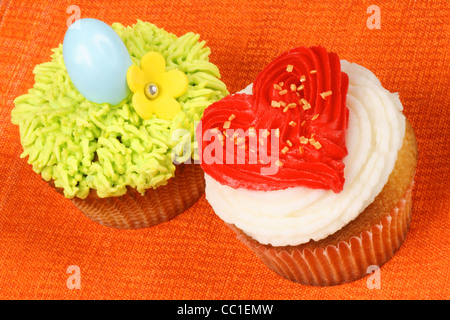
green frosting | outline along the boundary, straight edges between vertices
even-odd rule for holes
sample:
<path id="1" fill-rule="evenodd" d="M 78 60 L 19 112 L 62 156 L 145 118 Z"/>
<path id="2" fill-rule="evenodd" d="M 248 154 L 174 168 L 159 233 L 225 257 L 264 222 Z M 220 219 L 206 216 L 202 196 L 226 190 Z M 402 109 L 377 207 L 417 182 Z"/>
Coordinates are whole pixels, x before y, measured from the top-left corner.
<path id="1" fill-rule="evenodd" d="M 124 42 L 130 54 L 133 63 L 138 65 L 142 56 L 149 51 L 156 51 L 162 54 L 166 59 L 167 70 L 176 68 L 186 73 L 189 82 L 188 89 L 178 100 L 182 110 L 171 120 L 161 120 L 154 116 L 148 120 L 144 120 L 138 116 L 132 106 L 132 92 L 125 101 L 117 105 L 99 104 L 88 101 L 81 95 L 71 82 L 64 64 L 61 45 L 53 50 L 52 61 L 35 66 L 35 84 L 27 93 L 14 99 L 15 107 L 12 112 L 12 123 L 19 125 L 21 142 L 24 150 L 21 157 L 29 156 L 28 162 L 36 173 L 40 173 L 46 181 L 53 180 L 56 187 L 63 188 L 66 198 L 86 198 L 91 189 L 95 189 L 99 197 L 119 196 L 127 192 L 127 186 L 135 188 L 140 192 L 166 184 L 168 179 L 174 176 L 175 168 L 173 161 L 172 150 L 183 141 L 191 144 L 192 153 L 185 156 L 194 156 L 194 122 L 200 120 L 205 108 L 228 94 L 225 84 L 220 79 L 219 69 L 209 61 L 210 49 L 205 46 L 205 41 L 199 41 L 199 35 L 191 33 L 178 37 L 149 23 L 138 21 L 133 27 L 125 27 L 118 23 L 111 25 Z M 175 139 L 177 129 L 182 129 L 190 133 Z"/>

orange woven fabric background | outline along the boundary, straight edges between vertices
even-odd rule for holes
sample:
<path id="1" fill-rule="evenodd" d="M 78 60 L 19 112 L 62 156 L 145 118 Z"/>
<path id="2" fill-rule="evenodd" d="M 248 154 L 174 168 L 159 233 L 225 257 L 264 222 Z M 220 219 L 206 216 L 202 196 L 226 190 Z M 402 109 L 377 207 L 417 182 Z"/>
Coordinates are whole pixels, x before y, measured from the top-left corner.
<path id="1" fill-rule="evenodd" d="M 259 1 L 181 1 L 177 0 L 127 1 L 24 1 L 2 0 L 0 7 L 0 299 L 449 299 L 449 224 L 450 202 L 449 198 L 450 84 L 450 6 L 448 0 L 382 1 Z M 410 230 L 404 243 L 394 257 L 381 268 L 381 289 L 368 289 L 366 278 L 347 284 L 330 287 L 311 287 L 289 282 L 269 270 L 214 213 L 204 197 L 187 211 L 170 221 L 151 228 L 138 230 L 116 230 L 102 226 L 88 219 L 67 200 L 50 188 L 19 155 L 22 151 L 18 128 L 12 125 L 10 115 L 15 97 L 26 92 L 34 83 L 32 71 L 35 65 L 50 60 L 50 50 L 62 42 L 70 13 L 66 12 L 68 6 L 75 4 L 81 8 L 81 17 L 97 18 L 107 23 L 120 22 L 127 25 L 135 23 L 137 19 L 148 21 L 177 35 L 192 31 L 200 34 L 212 51 L 210 58 L 219 68 L 230 92 L 238 91 L 251 82 L 265 65 L 282 52 L 297 46 L 321 45 L 345 59 L 358 63 L 372 70 L 388 90 L 399 91 L 406 115 L 415 129 L 419 147 L 419 161 L 413 198 L 413 214 Z M 368 29 L 366 21 L 372 15 L 366 11 L 370 5 L 378 5 L 381 15 L 381 29 Z M 81 273 L 81 289 L 69 289 L 67 267 L 77 265 Z"/>

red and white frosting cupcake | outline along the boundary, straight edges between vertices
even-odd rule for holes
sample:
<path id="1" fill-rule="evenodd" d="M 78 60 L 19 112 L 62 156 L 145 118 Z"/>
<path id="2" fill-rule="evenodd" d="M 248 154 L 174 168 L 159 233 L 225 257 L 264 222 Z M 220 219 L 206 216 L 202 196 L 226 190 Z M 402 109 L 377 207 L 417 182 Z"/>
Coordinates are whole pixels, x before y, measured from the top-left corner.
<path id="1" fill-rule="evenodd" d="M 205 110 L 201 124 L 197 128 L 197 137 L 206 183 L 206 197 L 216 214 L 238 233 L 239 237 L 274 271 L 290 280 L 313 285 L 331 285 L 351 281 L 364 276 L 369 265 L 381 265 L 391 257 L 405 237 L 411 211 L 410 198 L 417 156 L 417 149 L 413 131 L 402 112 L 403 107 L 397 94 L 384 89 L 376 76 L 366 68 L 346 61 L 320 47 L 299 47 L 284 53 L 269 64 L 245 90 L 216 102 Z M 381 237 L 372 237 L 376 232 L 381 232 Z M 383 224 L 388 216 L 389 226 Z"/>

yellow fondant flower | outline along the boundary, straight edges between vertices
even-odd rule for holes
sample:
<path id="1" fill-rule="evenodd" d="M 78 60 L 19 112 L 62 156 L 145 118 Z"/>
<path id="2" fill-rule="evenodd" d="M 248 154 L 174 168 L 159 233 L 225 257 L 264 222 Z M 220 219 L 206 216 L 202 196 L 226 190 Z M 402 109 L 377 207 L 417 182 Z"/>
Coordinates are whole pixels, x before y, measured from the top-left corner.
<path id="1" fill-rule="evenodd" d="M 154 114 L 161 119 L 170 120 L 181 110 L 181 106 L 175 98 L 179 97 L 187 90 L 188 82 L 186 74 L 178 70 L 171 70 L 166 72 L 166 67 L 165 58 L 160 54 L 156 52 L 148 52 L 142 58 L 140 62 L 140 68 L 136 65 L 130 66 L 127 72 L 127 82 L 130 89 L 133 93 L 132 102 L 135 109 L 139 116 L 144 119 L 148 119 Z"/>

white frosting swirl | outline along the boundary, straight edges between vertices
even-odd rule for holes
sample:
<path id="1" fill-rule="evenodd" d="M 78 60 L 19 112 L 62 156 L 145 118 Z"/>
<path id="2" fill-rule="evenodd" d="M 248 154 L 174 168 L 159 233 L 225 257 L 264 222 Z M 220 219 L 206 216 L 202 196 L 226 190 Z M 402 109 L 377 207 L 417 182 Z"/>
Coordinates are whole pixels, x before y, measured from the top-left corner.
<path id="1" fill-rule="evenodd" d="M 298 187 L 272 191 L 254 191 L 240 188 L 236 189 L 221 184 L 205 174 L 206 184 L 206 198 L 218 216 L 226 222 L 235 225 L 260 243 L 276 246 L 295 245 L 306 243 L 311 239 L 318 241 L 337 231 L 354 219 L 368 206 L 381 191 L 394 167 L 398 151 L 401 147 L 405 131 L 405 119 L 402 113 L 402 105 L 397 94 L 385 90 L 376 76 L 369 70 L 359 65 L 341 59 L 341 70 L 347 73 L 350 81 L 347 99 L 347 106 L 349 110 L 349 124 L 346 136 L 348 155 L 344 158 L 345 168 L 344 174 L 345 180 L 343 191 L 336 193 L 330 190 L 321 190 Z"/>

